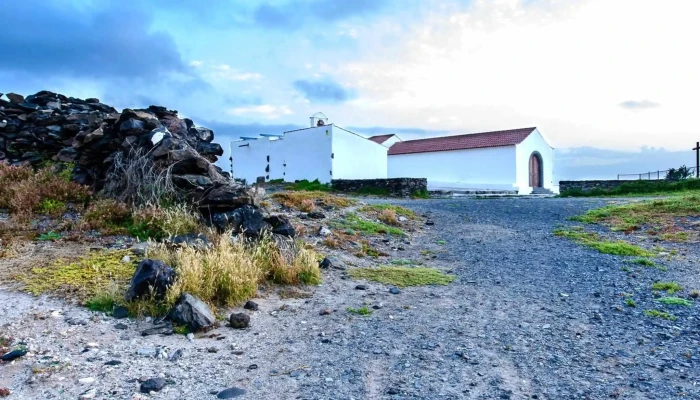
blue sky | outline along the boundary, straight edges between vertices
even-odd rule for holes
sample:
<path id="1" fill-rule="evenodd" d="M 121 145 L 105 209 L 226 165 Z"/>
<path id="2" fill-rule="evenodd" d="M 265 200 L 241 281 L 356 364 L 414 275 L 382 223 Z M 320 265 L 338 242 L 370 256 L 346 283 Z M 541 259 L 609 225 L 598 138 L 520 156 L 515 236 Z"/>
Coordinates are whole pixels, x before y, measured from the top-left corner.
<path id="1" fill-rule="evenodd" d="M 164 105 L 214 130 L 221 145 L 234 137 L 306 126 L 311 114 L 321 110 L 335 123 L 366 134 L 395 132 L 405 139 L 429 136 L 537 126 L 563 157 L 579 147 L 609 149 L 598 157 L 588 157 L 591 166 L 609 173 L 634 166 L 614 163 L 610 152 L 639 155 L 653 169 L 672 167 L 662 156 L 655 159 L 642 151 L 687 151 L 687 165 L 693 161 L 690 149 L 700 134 L 695 130 L 700 63 L 691 51 L 700 32 L 692 17 L 700 10 L 694 2 L 672 0 L 662 3 L 643 0 L 360 0 L 196 1 L 186 0 L 25 0 L 4 3 L 3 14 L 14 16 L 4 21 L 0 44 L 0 92 L 32 93 L 45 89 L 79 97 L 97 97 L 118 107 L 143 107 L 153 104 Z"/>

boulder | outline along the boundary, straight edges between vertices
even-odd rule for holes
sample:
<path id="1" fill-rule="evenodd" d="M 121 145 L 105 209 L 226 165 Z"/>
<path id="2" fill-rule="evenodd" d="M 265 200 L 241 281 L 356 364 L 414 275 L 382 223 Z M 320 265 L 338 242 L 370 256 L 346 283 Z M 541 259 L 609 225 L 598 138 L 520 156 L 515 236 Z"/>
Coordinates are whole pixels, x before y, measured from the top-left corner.
<path id="1" fill-rule="evenodd" d="M 140 385 L 140 389 L 141 393 L 147 394 L 151 392 L 158 392 L 162 390 L 165 386 L 166 382 L 164 378 L 152 378 L 147 380 Z"/>
<path id="2" fill-rule="evenodd" d="M 187 326 L 190 331 L 194 332 L 207 329 L 213 326 L 216 322 L 216 317 L 208 306 L 202 301 L 196 297 L 188 293 L 183 293 L 173 307 L 169 314 L 169 318 L 175 324 Z"/>
<path id="3" fill-rule="evenodd" d="M 195 138 L 200 141 L 208 142 L 212 142 L 214 138 L 213 131 L 207 128 L 199 127 L 193 127 L 188 129 L 189 136 Z"/>
<path id="4" fill-rule="evenodd" d="M 130 134 L 136 132 L 140 132 L 145 129 L 145 125 L 143 121 L 136 119 L 131 118 L 124 121 L 119 124 L 119 129 L 121 133 L 126 134 Z"/>
<path id="5" fill-rule="evenodd" d="M 274 215 L 264 219 L 272 228 L 272 233 L 277 234 L 284 236 L 291 237 L 295 237 L 295 230 L 287 218 L 279 215 Z"/>
<path id="6" fill-rule="evenodd" d="M 12 104 L 19 104 L 25 101 L 25 100 L 24 96 L 14 93 L 7 93 L 6 96 Z"/>
<path id="7" fill-rule="evenodd" d="M 56 156 L 56 160 L 63 162 L 74 162 L 77 158 L 79 154 L 78 153 L 77 149 L 76 149 L 72 147 L 68 147 L 61 149 Z"/>
<path id="8" fill-rule="evenodd" d="M 224 185 L 216 188 L 207 193 L 205 197 L 200 200 L 199 204 L 201 209 L 205 209 L 212 210 L 212 212 L 230 211 L 245 205 L 254 205 L 254 193 L 245 187 L 241 186 Z"/>
<path id="9" fill-rule="evenodd" d="M 264 230 L 268 230 L 272 227 L 265 221 L 264 215 L 254 206 L 250 205 L 245 205 L 235 210 L 224 213 L 220 213 L 212 215 L 212 221 L 215 227 L 222 232 L 230 230 L 234 233 L 245 233 L 246 236 L 255 237 L 259 236 Z"/>
<path id="10" fill-rule="evenodd" d="M 173 183 L 180 189 L 189 190 L 201 188 L 202 189 L 208 188 L 213 186 L 213 181 L 209 177 L 201 175 L 173 175 L 172 178 Z"/>
<path id="11" fill-rule="evenodd" d="M 176 276 L 174 269 L 166 265 L 163 261 L 159 260 L 145 259 L 139 263 L 131 281 L 125 297 L 128 302 L 152 294 L 158 300 L 162 300 L 165 296 L 167 289 L 174 283 Z"/>

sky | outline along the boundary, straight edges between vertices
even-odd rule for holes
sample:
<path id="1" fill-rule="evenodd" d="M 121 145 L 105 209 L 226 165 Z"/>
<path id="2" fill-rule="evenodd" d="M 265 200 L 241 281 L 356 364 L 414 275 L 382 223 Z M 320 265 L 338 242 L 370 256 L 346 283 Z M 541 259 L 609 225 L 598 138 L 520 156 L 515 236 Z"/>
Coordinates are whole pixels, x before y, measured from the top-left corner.
<path id="1" fill-rule="evenodd" d="M 307 126 L 310 115 L 322 110 L 332 122 L 364 134 L 397 133 L 402 139 L 537 126 L 556 151 L 555 174 L 561 179 L 611 176 L 621 173 L 635 173 L 695 163 L 691 149 L 700 137 L 697 118 L 700 101 L 700 56 L 697 51 L 700 24 L 694 23 L 700 4 L 692 0 L 372 0 L 207 0 L 25 0 L 8 2 L 2 6 L 6 18 L 0 36 L 0 92 L 32 93 L 46 89 L 77 97 L 96 97 L 121 109 L 163 105 L 215 130 L 216 141 L 224 145 L 241 135 L 272 133 Z"/>

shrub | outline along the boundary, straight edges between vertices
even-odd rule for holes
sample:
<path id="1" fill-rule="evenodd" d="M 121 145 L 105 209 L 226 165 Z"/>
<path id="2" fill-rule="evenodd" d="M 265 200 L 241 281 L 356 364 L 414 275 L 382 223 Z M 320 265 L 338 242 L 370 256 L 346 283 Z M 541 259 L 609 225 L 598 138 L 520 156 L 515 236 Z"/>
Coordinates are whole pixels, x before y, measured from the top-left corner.
<path id="1" fill-rule="evenodd" d="M 300 206 L 299 205 L 299 210 L 305 212 L 311 212 L 315 209 L 315 205 L 312 199 L 305 199 L 303 201 L 302 199 Z"/>
<path id="2" fill-rule="evenodd" d="M 43 214 L 51 215 L 52 216 L 56 216 L 60 215 L 66 211 L 66 205 L 64 202 L 52 199 L 45 199 L 41 201 L 39 206 L 38 211 Z"/>
<path id="3" fill-rule="evenodd" d="M 131 211 L 127 205 L 112 199 L 100 199 L 90 204 L 83 218 L 86 228 L 98 230 L 105 233 L 120 232 L 130 223 L 132 218 Z"/>
<path id="4" fill-rule="evenodd" d="M 366 305 L 359 308 L 357 308 L 347 307 L 346 309 L 349 313 L 363 316 L 367 316 L 372 314 L 372 310 L 370 309 L 369 309 Z"/>
<path id="5" fill-rule="evenodd" d="M 399 222 L 395 211 L 391 209 L 385 209 L 380 212 L 380 213 L 378 217 L 379 220 L 389 225 L 395 226 L 399 225 Z"/>
<path id="6" fill-rule="evenodd" d="M 66 180 L 61 175 L 57 175 L 54 167 L 45 167 L 35 172 L 30 166 L 10 166 L 5 163 L 0 162 L 0 208 L 7 208 L 20 220 L 29 220 L 34 212 L 58 213 L 64 209 L 66 202 L 84 202 L 90 195 L 90 188 Z"/>
<path id="7" fill-rule="evenodd" d="M 150 239 L 158 240 L 175 235 L 197 232 L 203 229 L 196 214 L 185 205 L 181 204 L 167 208 L 153 207 L 146 207 L 140 208 L 134 211 L 131 222 L 127 226 L 127 230 L 129 234 L 138 238 L 143 241 Z"/>
<path id="8" fill-rule="evenodd" d="M 290 184 L 285 187 L 286 190 L 303 191 L 316 191 L 327 192 L 332 190 L 330 184 L 323 184 L 317 179 L 313 181 L 301 180 Z"/>
<path id="9" fill-rule="evenodd" d="M 429 196 L 429 192 L 425 189 L 419 189 L 421 190 L 416 190 L 412 193 L 412 197 L 416 199 L 427 199 L 431 196 Z"/>

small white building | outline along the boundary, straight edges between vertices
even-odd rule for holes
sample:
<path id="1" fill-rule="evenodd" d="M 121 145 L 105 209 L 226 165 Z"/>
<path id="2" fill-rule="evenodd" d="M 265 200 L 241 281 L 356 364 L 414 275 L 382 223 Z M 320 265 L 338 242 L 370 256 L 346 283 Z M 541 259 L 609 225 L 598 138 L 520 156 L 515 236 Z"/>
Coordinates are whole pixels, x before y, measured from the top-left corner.
<path id="1" fill-rule="evenodd" d="M 267 181 L 281 179 L 288 182 L 305 179 L 311 181 L 318 179 L 322 183 L 328 183 L 333 179 L 374 179 L 387 177 L 387 148 L 360 135 L 333 124 L 327 124 L 327 118 L 321 113 L 317 113 L 311 119 L 311 127 L 277 134 L 268 134 L 255 137 L 242 137 L 237 141 L 231 143 L 231 158 L 233 178 L 244 179 L 249 183 L 256 182 L 258 177 L 265 177 Z"/>
<path id="2" fill-rule="evenodd" d="M 409 177 L 427 177 L 429 189 L 455 189 L 500 190 L 516 191 L 520 194 L 528 194 L 550 190 L 557 192 L 553 180 L 553 150 L 536 127 L 529 128 L 420 139 L 394 142 L 388 150 L 388 178 Z"/>

